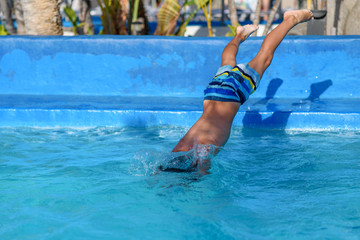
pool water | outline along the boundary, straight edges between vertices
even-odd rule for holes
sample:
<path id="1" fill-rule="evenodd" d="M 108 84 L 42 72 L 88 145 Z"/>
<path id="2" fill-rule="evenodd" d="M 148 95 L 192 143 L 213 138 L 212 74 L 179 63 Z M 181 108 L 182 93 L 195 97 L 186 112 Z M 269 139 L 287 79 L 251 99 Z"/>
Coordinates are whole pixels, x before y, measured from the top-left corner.
<path id="1" fill-rule="evenodd" d="M 193 173 L 180 173 L 162 172 L 155 174 L 158 164 L 166 160 L 171 150 L 188 129 L 181 127 L 162 126 L 149 128 L 90 128 L 78 129 L 0 128 L 0 239 L 220 239 L 360 239 L 360 133 L 353 131 L 330 132 L 326 131 L 284 131 L 234 128 L 228 143 L 212 161 L 210 174 L 200 177 Z"/>

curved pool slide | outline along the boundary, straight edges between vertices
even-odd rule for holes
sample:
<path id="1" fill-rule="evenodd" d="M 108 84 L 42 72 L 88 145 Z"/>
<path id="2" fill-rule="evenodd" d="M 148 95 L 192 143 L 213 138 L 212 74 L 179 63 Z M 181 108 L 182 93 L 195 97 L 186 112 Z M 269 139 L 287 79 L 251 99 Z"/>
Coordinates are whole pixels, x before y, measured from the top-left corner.
<path id="1" fill-rule="evenodd" d="M 222 50 L 231 38 L 138 37 L 110 36 L 75 37 L 33 37 L 16 36 L 0 38 L 0 126 L 55 127 L 133 126 L 138 127 L 161 125 L 191 126 L 201 114 L 203 91 L 220 65 Z M 300 37 L 288 36 L 277 49 L 271 65 L 266 72 L 258 89 L 240 109 L 233 125 L 254 128 L 297 129 L 360 129 L 360 36 L 304 36 Z M 263 37 L 251 37 L 239 47 L 238 62 L 248 62 L 254 57 L 263 41 Z"/>

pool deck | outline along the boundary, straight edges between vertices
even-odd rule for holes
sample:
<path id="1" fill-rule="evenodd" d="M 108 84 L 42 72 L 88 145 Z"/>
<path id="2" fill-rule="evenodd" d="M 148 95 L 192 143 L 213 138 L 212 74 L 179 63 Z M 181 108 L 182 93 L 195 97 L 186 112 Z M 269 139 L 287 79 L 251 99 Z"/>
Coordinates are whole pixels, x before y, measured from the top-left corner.
<path id="1" fill-rule="evenodd" d="M 231 38 L 133 37 L 106 36 L 102 37 L 0 37 L 0 127 L 63 127 L 130 126 L 139 127 L 159 125 L 174 125 L 190 127 L 201 114 L 203 90 L 220 64 L 221 50 Z M 234 125 L 255 128 L 296 129 L 343 129 L 360 130 L 360 36 L 324 37 L 304 36 L 306 37 L 287 37 L 277 50 L 271 66 L 264 75 L 260 87 L 240 109 L 234 121 Z M 238 62 L 248 62 L 257 52 L 264 38 L 255 37 L 247 40 L 240 48 L 238 55 Z"/>

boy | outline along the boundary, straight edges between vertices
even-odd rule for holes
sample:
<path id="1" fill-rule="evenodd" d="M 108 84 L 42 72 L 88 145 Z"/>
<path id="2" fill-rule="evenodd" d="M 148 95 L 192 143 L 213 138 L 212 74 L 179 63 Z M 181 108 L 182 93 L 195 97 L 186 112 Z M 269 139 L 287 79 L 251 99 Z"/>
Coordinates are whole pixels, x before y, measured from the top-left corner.
<path id="1" fill-rule="evenodd" d="M 199 120 L 195 123 L 185 135 L 178 143 L 172 151 L 175 152 L 187 152 L 194 149 L 193 158 L 188 165 L 184 166 L 183 162 L 189 162 L 189 154 L 175 158 L 166 165 L 159 168 L 165 171 L 191 171 L 196 169 L 205 170 L 209 168 L 209 159 L 211 156 L 200 159 L 196 156 L 200 146 L 203 152 L 209 150 L 211 145 L 215 146 L 213 154 L 217 153 L 220 147 L 224 146 L 229 137 L 233 120 L 239 108 L 256 89 L 264 72 L 270 64 L 275 51 L 290 29 L 299 23 L 307 21 L 313 18 L 313 13 L 309 10 L 297 10 L 285 12 L 283 18 L 283 22 L 266 36 L 257 55 L 247 64 L 236 64 L 236 57 L 239 45 L 250 35 L 259 28 L 254 25 L 248 25 L 237 28 L 236 36 L 229 42 L 223 51 L 222 56 L 222 63 L 216 75 L 204 92 L 203 113 Z"/>

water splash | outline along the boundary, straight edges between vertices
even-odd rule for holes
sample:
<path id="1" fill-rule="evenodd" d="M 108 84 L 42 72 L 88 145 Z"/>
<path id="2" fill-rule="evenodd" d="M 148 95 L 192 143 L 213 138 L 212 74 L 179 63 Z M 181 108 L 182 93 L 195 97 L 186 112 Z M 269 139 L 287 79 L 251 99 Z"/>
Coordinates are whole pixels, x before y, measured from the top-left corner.
<path id="1" fill-rule="evenodd" d="M 150 176 L 159 173 L 160 171 L 175 172 L 198 172 L 204 175 L 208 174 L 211 166 L 211 160 L 219 149 L 220 148 L 213 145 L 206 145 L 196 144 L 190 151 L 184 152 L 157 152 L 153 150 L 143 150 L 136 153 L 131 163 L 130 169 L 130 173 L 136 176 Z"/>

